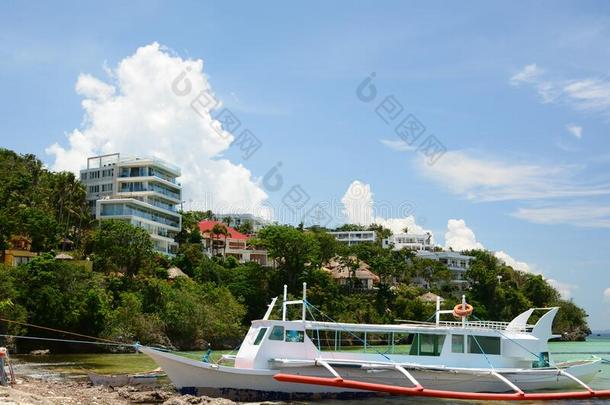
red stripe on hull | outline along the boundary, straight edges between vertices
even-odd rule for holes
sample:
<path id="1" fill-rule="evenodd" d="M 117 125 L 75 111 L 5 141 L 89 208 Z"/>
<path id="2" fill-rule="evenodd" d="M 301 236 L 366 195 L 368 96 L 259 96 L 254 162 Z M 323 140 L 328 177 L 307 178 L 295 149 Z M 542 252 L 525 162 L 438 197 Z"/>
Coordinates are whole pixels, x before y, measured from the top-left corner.
<path id="1" fill-rule="evenodd" d="M 593 391 L 535 393 L 481 393 L 437 390 L 427 389 L 420 387 L 405 387 L 362 382 L 337 378 L 332 378 L 284 374 L 280 373 L 273 376 L 276 381 L 286 382 L 319 385 L 379 392 L 384 392 L 396 395 L 401 395 L 455 399 L 484 400 L 544 400 L 577 399 L 602 398 L 610 397 L 610 390 Z"/>

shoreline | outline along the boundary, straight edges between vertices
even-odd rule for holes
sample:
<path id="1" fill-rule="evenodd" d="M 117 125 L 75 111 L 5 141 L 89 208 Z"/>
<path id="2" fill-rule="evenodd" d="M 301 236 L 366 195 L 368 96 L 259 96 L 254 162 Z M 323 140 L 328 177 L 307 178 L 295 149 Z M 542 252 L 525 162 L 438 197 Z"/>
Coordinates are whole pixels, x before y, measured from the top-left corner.
<path id="1" fill-rule="evenodd" d="M 69 380 L 65 379 L 47 380 L 26 377 L 18 378 L 16 383 L 9 387 L 0 386 L 0 404 L 39 405 L 75 405 L 80 404 L 103 405 L 159 404 L 168 405 L 206 404 L 213 405 L 231 405 L 239 403 L 223 398 L 200 397 L 189 395 L 181 395 L 170 385 L 138 386 L 109 387 L 105 386 L 95 386 L 84 380 Z"/>

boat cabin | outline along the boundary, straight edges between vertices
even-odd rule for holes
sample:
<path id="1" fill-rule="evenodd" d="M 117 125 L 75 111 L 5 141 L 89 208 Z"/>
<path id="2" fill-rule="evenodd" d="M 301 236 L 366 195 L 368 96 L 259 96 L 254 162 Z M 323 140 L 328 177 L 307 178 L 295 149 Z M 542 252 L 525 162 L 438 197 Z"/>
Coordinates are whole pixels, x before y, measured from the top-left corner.
<path id="1" fill-rule="evenodd" d="M 307 303 L 304 285 L 303 300 L 287 301 L 285 292 L 282 307 L 282 318 L 278 320 L 269 319 L 276 303 L 275 298 L 262 319 L 253 322 L 235 358 L 235 367 L 259 369 L 279 368 L 288 363 L 310 362 L 322 359 L 326 361 L 393 362 L 442 367 L 525 368 L 550 366 L 547 345 L 548 339 L 552 337 L 551 324 L 559 308 L 530 309 L 509 322 L 471 321 L 465 317 L 458 321 L 441 321 L 440 317 L 453 311 L 440 311 L 440 302 L 437 302 L 436 319 L 435 323 L 407 323 L 392 325 L 355 324 L 317 321 L 314 317 L 313 307 Z M 291 305 L 301 305 L 301 318 L 297 320 L 287 320 L 287 308 Z M 526 323 L 536 309 L 546 311 L 533 326 Z"/>

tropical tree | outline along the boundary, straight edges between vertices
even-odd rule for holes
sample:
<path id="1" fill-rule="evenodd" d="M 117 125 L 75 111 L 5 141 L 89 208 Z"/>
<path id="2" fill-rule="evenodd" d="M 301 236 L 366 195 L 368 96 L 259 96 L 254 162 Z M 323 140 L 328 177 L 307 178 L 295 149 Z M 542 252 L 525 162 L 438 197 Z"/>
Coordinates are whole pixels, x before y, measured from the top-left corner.
<path id="1" fill-rule="evenodd" d="M 392 235 L 392 231 L 390 229 L 386 228 L 381 225 L 377 224 L 372 224 L 368 227 L 368 231 L 369 230 L 375 231 L 376 237 L 376 243 L 380 245 L 382 244 L 383 240 L 388 238 Z"/>
<path id="2" fill-rule="evenodd" d="M 217 245 L 218 244 L 214 243 L 214 239 L 219 240 L 220 235 L 223 235 L 225 240 L 224 241 L 224 250 L 226 254 L 226 240 L 229 233 L 227 227 L 223 224 L 219 223 L 215 223 L 211 230 L 212 237 L 213 249 L 216 248 L 217 250 Z"/>
<path id="3" fill-rule="evenodd" d="M 153 259 L 155 255 L 152 242 L 148 233 L 143 229 L 121 220 L 105 220 L 100 223 L 99 228 L 94 231 L 86 249 L 92 256 L 95 269 L 106 273 L 117 272 L 132 276 L 143 270 L 150 270 L 154 265 Z"/>
<path id="4" fill-rule="evenodd" d="M 264 228 L 259 232 L 255 240 L 251 240 L 251 244 L 267 249 L 268 253 L 278 264 L 284 276 L 285 281 L 292 291 L 298 291 L 298 282 L 303 279 L 308 270 L 318 268 L 320 263 L 320 247 L 314 233 L 310 232 L 302 232 L 291 226 L 287 225 L 272 225 Z"/>
<path id="5" fill-rule="evenodd" d="M 237 230 L 241 233 L 248 235 L 252 234 L 254 231 L 254 229 L 251 221 L 247 220 L 246 220 L 237 227 L 236 230 Z"/>

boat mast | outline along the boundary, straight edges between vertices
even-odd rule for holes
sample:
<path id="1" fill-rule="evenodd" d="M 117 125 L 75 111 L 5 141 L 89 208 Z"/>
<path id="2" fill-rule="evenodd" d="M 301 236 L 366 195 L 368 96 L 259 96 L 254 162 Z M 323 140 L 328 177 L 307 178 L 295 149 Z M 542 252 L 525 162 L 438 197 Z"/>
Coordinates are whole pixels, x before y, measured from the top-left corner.
<path id="1" fill-rule="evenodd" d="M 307 283 L 305 282 L 303 282 L 302 303 L 302 321 L 305 322 L 306 320 L 306 291 Z"/>
<path id="2" fill-rule="evenodd" d="M 284 290 L 282 308 L 282 320 L 287 322 L 287 305 L 302 305 L 302 321 L 305 322 L 306 320 L 306 293 L 307 283 L 303 282 L 303 287 L 302 300 L 296 300 L 288 301 L 288 289 L 287 285 L 284 285 Z"/>
<path id="3" fill-rule="evenodd" d="M 285 283 L 283 291 L 283 296 L 282 315 L 282 320 L 285 321 L 286 321 L 286 312 L 287 294 L 287 286 Z"/>

